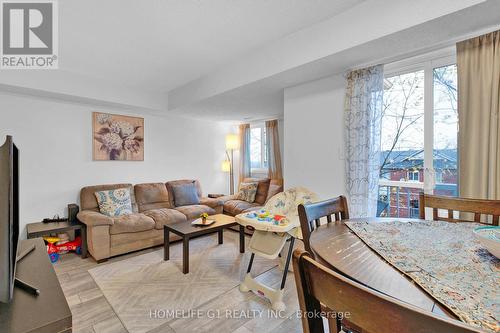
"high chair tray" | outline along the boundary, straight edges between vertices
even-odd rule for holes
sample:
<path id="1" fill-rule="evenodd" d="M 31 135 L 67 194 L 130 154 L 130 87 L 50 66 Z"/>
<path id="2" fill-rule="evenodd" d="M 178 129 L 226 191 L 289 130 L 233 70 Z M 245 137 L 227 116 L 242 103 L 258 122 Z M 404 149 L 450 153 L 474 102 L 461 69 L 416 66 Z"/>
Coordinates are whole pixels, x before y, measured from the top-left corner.
<path id="1" fill-rule="evenodd" d="M 297 228 L 297 225 L 291 223 L 281 224 L 277 224 L 276 221 L 271 218 L 260 218 L 255 215 L 257 214 L 252 212 L 250 213 L 244 213 L 240 214 L 235 217 L 237 223 L 245 227 L 249 226 L 254 229 L 264 231 L 271 232 L 286 233 L 295 228 Z"/>

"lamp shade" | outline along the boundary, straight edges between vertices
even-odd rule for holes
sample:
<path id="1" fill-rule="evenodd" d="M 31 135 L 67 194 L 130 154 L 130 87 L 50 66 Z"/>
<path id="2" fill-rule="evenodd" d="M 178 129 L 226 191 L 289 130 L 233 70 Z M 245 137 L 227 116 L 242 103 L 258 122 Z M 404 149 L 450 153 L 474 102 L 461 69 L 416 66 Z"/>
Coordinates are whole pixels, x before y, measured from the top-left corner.
<path id="1" fill-rule="evenodd" d="M 227 150 L 231 150 L 238 149 L 239 145 L 239 139 L 238 135 L 234 134 L 229 134 L 227 135 L 226 136 L 226 142 L 225 140 Z"/>
<path id="2" fill-rule="evenodd" d="M 231 166 L 231 162 L 228 160 L 226 160 L 222 162 L 221 168 L 223 172 L 230 172 Z"/>

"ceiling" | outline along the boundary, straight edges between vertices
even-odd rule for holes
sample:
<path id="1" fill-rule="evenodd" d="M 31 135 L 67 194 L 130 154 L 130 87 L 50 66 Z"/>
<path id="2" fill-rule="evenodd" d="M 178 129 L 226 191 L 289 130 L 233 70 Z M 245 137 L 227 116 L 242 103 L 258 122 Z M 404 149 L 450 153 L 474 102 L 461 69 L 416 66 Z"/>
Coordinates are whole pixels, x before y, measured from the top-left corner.
<path id="1" fill-rule="evenodd" d="M 330 55 L 278 73 L 239 87 L 179 108 L 176 112 L 195 118 L 203 118 L 215 120 L 246 121 L 283 117 L 284 109 L 284 89 L 336 74 L 343 74 L 349 69 L 374 65 L 381 63 L 387 64 L 406 59 L 413 58 L 416 62 L 421 55 L 433 56 L 440 56 L 454 54 L 455 42 L 500 29 L 500 1 L 495 0 L 482 3 L 426 22 L 385 36 Z"/>
<path id="2" fill-rule="evenodd" d="M 203 0 L 106 0 L 65 0 L 59 2 L 60 60 L 59 66 L 61 70 L 127 85 L 148 91 L 165 92 L 212 72 L 241 55 L 261 47 L 275 40 L 340 13 L 364 1 L 360 0 Z"/>
<path id="3" fill-rule="evenodd" d="M 198 103 L 191 104 L 174 111 L 178 114 L 189 117 L 217 121 L 225 121 L 234 122 L 264 120 L 271 118 L 282 118 L 284 105 L 283 88 L 278 84 L 274 85 L 258 83 L 249 85 L 209 98 Z"/>
<path id="4" fill-rule="evenodd" d="M 4 71 L 0 77 L 0 90 L 96 105 L 108 105 L 140 113 L 149 112 L 159 115 L 173 113 L 190 117 L 232 121 L 264 119 L 283 115 L 283 93 L 285 88 L 343 72 L 349 69 L 402 59 L 455 44 L 457 40 L 478 35 L 477 31 L 492 27 L 497 30 L 500 19 L 500 0 L 295 0 L 59 0 L 59 69 L 48 71 Z"/>

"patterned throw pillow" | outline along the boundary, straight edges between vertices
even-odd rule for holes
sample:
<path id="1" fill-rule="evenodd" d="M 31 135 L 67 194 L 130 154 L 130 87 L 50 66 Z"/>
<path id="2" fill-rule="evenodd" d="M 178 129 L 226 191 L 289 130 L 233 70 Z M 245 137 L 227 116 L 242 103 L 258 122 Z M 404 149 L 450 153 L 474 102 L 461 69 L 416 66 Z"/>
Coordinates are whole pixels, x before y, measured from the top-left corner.
<path id="1" fill-rule="evenodd" d="M 248 201 L 246 202 L 252 203 L 256 200 L 255 199 L 257 191 L 258 183 L 256 182 L 254 183 L 241 183 L 239 192 L 236 195 L 236 199 L 241 200 Z"/>
<path id="2" fill-rule="evenodd" d="M 130 190 L 127 188 L 121 188 L 119 189 L 94 192 L 98 202 L 100 212 L 105 215 L 113 217 L 130 214 L 132 213 L 132 207 L 130 194 Z"/>

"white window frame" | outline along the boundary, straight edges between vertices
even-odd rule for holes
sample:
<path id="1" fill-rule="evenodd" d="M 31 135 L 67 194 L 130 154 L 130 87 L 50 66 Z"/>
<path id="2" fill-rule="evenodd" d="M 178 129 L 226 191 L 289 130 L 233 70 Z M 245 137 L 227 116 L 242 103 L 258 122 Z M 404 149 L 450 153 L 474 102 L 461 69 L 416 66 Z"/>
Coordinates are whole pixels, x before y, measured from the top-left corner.
<path id="1" fill-rule="evenodd" d="M 256 128 L 261 128 L 261 160 L 262 162 L 261 167 L 257 168 L 251 168 L 251 174 L 254 175 L 258 176 L 263 175 L 267 175 L 268 171 L 267 165 L 264 165 L 264 161 L 267 160 L 267 156 L 266 143 L 265 141 L 266 137 L 265 133 L 266 129 L 265 123 L 260 122 L 258 123 L 249 124 L 251 129 Z"/>
<path id="2" fill-rule="evenodd" d="M 408 174 L 407 175 L 408 181 L 414 182 L 419 180 L 420 171 L 418 170 L 408 170 Z M 414 179 L 415 173 L 417 176 L 417 180 Z"/>
<path id="3" fill-rule="evenodd" d="M 454 47 L 450 47 L 444 49 L 396 62 L 388 64 L 384 66 L 384 77 L 389 77 L 422 70 L 424 71 L 424 171 L 424 182 L 414 181 L 391 181 L 383 180 L 378 183 L 382 186 L 390 186 L 416 188 L 423 189 L 425 193 L 432 194 L 436 184 L 433 165 L 434 131 L 434 98 L 433 93 L 434 87 L 433 74 L 433 69 L 441 67 L 456 64 L 456 52 Z"/>

